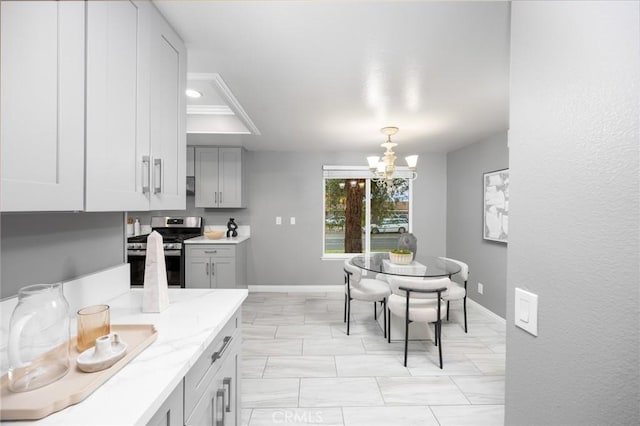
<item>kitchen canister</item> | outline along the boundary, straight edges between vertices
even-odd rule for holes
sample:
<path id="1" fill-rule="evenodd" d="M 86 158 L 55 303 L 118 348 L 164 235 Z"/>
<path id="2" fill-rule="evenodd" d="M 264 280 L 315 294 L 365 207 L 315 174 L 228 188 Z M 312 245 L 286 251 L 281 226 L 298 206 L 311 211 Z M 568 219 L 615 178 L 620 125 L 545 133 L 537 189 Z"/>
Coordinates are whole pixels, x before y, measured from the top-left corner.
<path id="1" fill-rule="evenodd" d="M 36 389 L 51 383 L 61 378 L 69 371 L 70 363 L 70 320 L 69 305 L 63 294 L 61 284 L 38 284 L 20 288 L 18 295 L 18 303 L 11 316 L 9 330 L 8 352 L 10 365 L 8 371 L 9 389 L 14 392 L 22 392 Z"/>

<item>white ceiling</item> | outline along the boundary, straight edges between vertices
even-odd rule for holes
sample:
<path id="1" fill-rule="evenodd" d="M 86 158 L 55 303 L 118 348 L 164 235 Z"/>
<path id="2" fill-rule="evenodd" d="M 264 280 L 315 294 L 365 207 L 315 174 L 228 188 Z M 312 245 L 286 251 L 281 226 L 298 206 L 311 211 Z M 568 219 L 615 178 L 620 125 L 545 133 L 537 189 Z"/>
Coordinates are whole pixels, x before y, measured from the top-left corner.
<path id="1" fill-rule="evenodd" d="M 379 154 L 384 137 L 378 130 L 385 126 L 397 126 L 401 131 L 392 139 L 399 144 L 397 153 L 449 151 L 508 129 L 509 39 L 509 2 L 335 1 L 162 1 L 155 3 L 186 43 L 188 50 L 188 72 L 193 73 L 218 73 L 259 130 L 261 135 L 212 136 L 226 143 L 240 143 L 252 150 L 316 151 L 321 150 L 361 151 Z M 199 140 L 213 140 L 208 134 Z"/>

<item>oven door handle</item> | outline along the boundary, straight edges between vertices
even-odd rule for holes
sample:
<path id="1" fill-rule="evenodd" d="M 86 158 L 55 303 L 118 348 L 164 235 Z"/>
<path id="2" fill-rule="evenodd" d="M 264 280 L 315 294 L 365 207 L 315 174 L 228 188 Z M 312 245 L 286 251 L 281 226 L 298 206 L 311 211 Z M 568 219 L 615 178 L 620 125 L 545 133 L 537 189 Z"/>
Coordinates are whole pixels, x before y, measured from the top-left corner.
<path id="1" fill-rule="evenodd" d="M 165 257 L 180 257 L 181 255 L 181 251 L 179 250 L 165 250 L 164 253 Z"/>

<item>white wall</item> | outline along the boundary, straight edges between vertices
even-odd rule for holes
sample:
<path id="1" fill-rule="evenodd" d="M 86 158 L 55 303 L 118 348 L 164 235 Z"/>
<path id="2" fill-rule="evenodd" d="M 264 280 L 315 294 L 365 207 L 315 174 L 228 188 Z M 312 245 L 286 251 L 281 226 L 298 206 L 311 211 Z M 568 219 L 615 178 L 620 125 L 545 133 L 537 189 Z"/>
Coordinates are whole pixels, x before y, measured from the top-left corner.
<path id="1" fill-rule="evenodd" d="M 508 260 L 506 398 L 506 425 L 640 425 L 639 285 L 640 221 L 640 2 L 580 2 L 518 1 L 512 3 L 510 131 L 510 232 Z M 514 287 L 520 287 L 539 295 L 538 338 L 514 327 Z"/>

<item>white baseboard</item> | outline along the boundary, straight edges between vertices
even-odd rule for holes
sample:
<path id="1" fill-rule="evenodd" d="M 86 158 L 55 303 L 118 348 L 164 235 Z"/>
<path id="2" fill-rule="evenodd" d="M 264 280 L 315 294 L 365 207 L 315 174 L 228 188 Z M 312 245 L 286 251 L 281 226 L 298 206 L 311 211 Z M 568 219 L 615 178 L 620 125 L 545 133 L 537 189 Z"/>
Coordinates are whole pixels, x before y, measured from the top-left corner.
<path id="1" fill-rule="evenodd" d="M 256 292 L 267 292 L 290 293 L 303 293 L 326 292 L 344 292 L 344 285 L 249 285 L 248 287 L 249 293 Z"/>
<path id="2" fill-rule="evenodd" d="M 487 315 L 499 322 L 506 325 L 506 319 L 496 314 L 477 302 L 467 297 L 467 301 L 474 305 L 475 308 L 482 311 Z"/>

